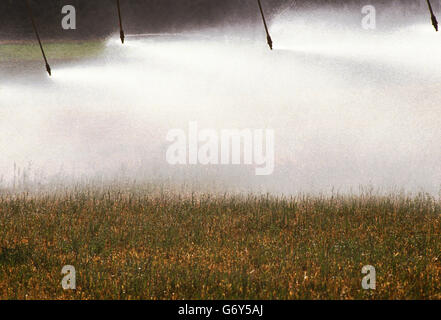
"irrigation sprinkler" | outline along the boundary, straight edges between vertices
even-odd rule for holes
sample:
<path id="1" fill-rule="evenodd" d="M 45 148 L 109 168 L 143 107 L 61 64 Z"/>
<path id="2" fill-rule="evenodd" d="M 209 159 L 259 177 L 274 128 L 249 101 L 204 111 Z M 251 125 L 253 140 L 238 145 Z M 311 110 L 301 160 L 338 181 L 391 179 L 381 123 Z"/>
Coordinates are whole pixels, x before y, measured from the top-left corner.
<path id="1" fill-rule="evenodd" d="M 46 67 L 47 73 L 48 71 L 49 76 L 51 76 L 51 69 L 46 57 L 39 34 L 33 15 L 30 4 L 29 5 L 29 0 L 25 0 L 26 5 L 28 10 L 29 16 L 31 20 L 33 27 L 35 33 L 41 50 L 42 54 Z"/>
<path id="2" fill-rule="evenodd" d="M 430 12 L 431 16 L 432 24 L 437 32 L 438 32 L 438 22 L 436 17 L 433 12 L 432 6 L 431 5 L 430 0 L 427 0 L 427 2 Z"/>
<path id="3" fill-rule="evenodd" d="M 261 0 L 257 0 L 258 2 L 259 7 L 261 14 L 265 29 L 267 36 L 267 42 L 271 50 L 273 50 L 273 43 L 268 29 L 264 13 L 261 2 Z"/>
<path id="4" fill-rule="evenodd" d="M 123 29 L 122 20 L 120 5 L 120 0 L 117 0 L 117 5 L 119 21 L 120 33 L 120 38 L 123 45 L 124 43 L 125 37 Z"/>

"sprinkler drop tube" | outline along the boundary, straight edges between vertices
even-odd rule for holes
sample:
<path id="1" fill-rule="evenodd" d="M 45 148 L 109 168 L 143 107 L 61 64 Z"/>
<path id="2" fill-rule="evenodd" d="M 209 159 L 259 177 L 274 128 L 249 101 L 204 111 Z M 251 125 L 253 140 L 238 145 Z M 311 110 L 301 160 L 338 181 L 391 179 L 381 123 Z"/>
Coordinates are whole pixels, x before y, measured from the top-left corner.
<path id="1" fill-rule="evenodd" d="M 123 29 L 121 13 L 120 4 L 120 0 L 117 0 L 118 17 L 119 19 L 120 36 L 120 38 L 123 45 L 125 37 Z"/>
<path id="2" fill-rule="evenodd" d="M 51 69 L 46 57 L 41 41 L 38 31 L 29 2 L 29 0 L 25 0 L 26 5 L 28 10 L 29 16 L 31 20 L 33 27 L 35 33 L 41 50 L 46 67 L 47 73 L 48 71 L 49 76 L 51 76 Z"/>
<path id="3" fill-rule="evenodd" d="M 437 32 L 438 32 L 438 22 L 436 17 L 433 12 L 432 6 L 431 5 L 430 0 L 427 0 L 427 2 L 431 16 L 432 24 Z"/>
<path id="4" fill-rule="evenodd" d="M 273 43 L 268 29 L 264 13 L 261 2 L 261 0 L 257 0 L 258 2 L 259 7 L 261 14 L 265 29 L 267 36 L 267 42 L 271 50 L 273 49 Z"/>

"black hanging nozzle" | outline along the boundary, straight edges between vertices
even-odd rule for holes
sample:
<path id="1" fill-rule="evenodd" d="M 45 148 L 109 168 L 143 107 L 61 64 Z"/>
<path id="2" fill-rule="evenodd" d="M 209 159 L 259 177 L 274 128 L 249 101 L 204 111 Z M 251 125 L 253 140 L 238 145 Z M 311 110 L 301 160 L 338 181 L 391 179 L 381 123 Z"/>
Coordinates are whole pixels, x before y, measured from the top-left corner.
<path id="1" fill-rule="evenodd" d="M 122 19 L 120 5 L 120 0 L 117 0 L 118 17 L 119 19 L 120 37 L 122 44 L 124 44 L 125 37 L 123 29 Z"/>
<path id="2" fill-rule="evenodd" d="M 46 56 L 40 37 L 32 11 L 31 7 L 29 3 L 29 0 L 25 0 L 26 6 L 28 10 L 28 12 L 34 31 L 41 50 L 42 55 L 45 63 L 47 72 L 48 72 L 49 76 L 51 76 L 51 69 L 46 57 Z"/>
<path id="3" fill-rule="evenodd" d="M 436 17 L 434 16 L 436 15 L 432 15 L 431 20 L 432 18 L 432 24 L 437 32 L 438 32 L 438 22 Z"/>
<path id="4" fill-rule="evenodd" d="M 261 0 L 257 0 L 258 2 L 258 4 L 262 18 L 265 29 L 267 36 L 267 41 L 268 45 L 272 51 L 273 49 L 273 42 L 268 29 L 264 13 L 261 2 Z"/>
<path id="5" fill-rule="evenodd" d="M 431 5 L 430 0 L 427 0 L 427 2 L 431 16 L 431 18 L 432 24 L 436 31 L 438 32 L 438 22 L 436 17 L 434 13 Z"/>
<path id="6" fill-rule="evenodd" d="M 47 62 L 46 64 L 46 69 L 49 75 L 50 77 L 51 75 L 51 68 L 49 64 Z"/>
<path id="7" fill-rule="evenodd" d="M 267 38 L 267 42 L 270 48 L 270 50 L 273 50 L 273 43 L 270 35 L 268 35 Z"/>

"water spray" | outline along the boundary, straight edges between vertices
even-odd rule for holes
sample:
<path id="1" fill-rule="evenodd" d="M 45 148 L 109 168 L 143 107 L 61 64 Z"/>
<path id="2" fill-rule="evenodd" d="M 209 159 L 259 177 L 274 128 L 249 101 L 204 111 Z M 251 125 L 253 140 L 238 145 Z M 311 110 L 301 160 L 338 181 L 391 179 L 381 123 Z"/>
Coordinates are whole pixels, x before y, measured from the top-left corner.
<path id="1" fill-rule="evenodd" d="M 427 2 L 430 12 L 431 16 L 432 24 L 437 32 L 438 32 L 438 22 L 436 16 L 435 16 L 431 5 L 430 0 L 427 0 Z"/>
<path id="2" fill-rule="evenodd" d="M 258 2 L 259 7 L 263 21 L 265 29 L 267 36 L 267 42 L 271 50 L 273 49 L 273 43 L 268 29 L 264 13 L 261 2 L 261 0 L 257 0 Z"/>
<path id="3" fill-rule="evenodd" d="M 119 21 L 120 33 L 120 38 L 123 45 L 124 43 L 125 36 L 124 34 L 122 22 L 122 19 L 120 5 L 120 0 L 117 0 L 117 5 Z"/>
<path id="4" fill-rule="evenodd" d="M 25 0 L 25 1 L 28 11 L 33 27 L 35 33 L 41 50 L 46 67 L 47 73 L 48 71 L 49 76 L 51 76 L 51 69 L 46 57 L 39 34 L 33 15 L 30 4 L 29 5 L 29 0 Z"/>

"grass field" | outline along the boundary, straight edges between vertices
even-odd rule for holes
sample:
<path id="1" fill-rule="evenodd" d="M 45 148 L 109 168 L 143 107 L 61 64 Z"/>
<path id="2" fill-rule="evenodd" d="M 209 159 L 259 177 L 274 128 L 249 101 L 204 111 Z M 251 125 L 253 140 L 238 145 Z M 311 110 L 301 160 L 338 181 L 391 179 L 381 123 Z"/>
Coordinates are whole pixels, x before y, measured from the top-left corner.
<path id="1" fill-rule="evenodd" d="M 92 40 L 87 41 L 82 41 L 44 42 L 44 48 L 49 61 L 58 60 L 66 60 L 77 59 L 92 58 L 100 54 L 104 50 L 105 46 L 104 41 Z M 15 62 L 23 62 L 42 61 L 42 56 L 37 40 L 33 41 L 28 41 L 13 43 L 0 43 L 0 63 Z"/>
<path id="2" fill-rule="evenodd" d="M 359 196 L 299 196 L 291 198 L 278 198 L 267 196 L 189 194 L 185 196 L 176 192 L 144 186 L 119 186 L 106 189 L 91 187 L 35 194 L 3 191 L 0 198 L 0 299 L 312 299 L 441 299 L 441 202 L 427 195 L 409 196 L 399 194 L 387 196 L 367 194 Z M 77 273 L 77 291 L 64 291 L 61 287 L 63 265 L 74 265 Z M 362 290 L 363 265 L 374 265 L 377 273 L 377 287 L 375 291 Z"/>

